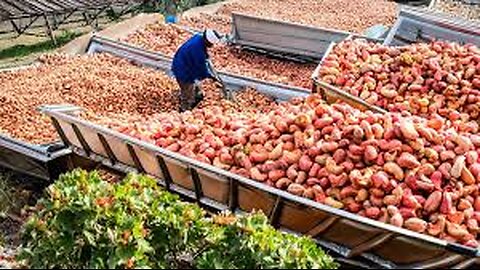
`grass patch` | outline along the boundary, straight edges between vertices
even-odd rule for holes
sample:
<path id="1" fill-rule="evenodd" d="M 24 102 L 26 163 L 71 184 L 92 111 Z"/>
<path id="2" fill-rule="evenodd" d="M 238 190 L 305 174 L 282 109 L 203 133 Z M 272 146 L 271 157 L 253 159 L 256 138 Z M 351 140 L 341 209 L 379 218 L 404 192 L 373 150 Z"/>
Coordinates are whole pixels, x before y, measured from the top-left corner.
<path id="1" fill-rule="evenodd" d="M 70 31 L 64 31 L 63 33 L 56 37 L 57 44 L 54 44 L 52 40 L 43 41 L 41 42 L 29 45 L 16 45 L 0 50 L 0 60 L 11 58 L 17 58 L 26 56 L 30 54 L 43 52 L 55 49 L 64 45 L 70 41 L 81 35 L 81 33 Z"/>

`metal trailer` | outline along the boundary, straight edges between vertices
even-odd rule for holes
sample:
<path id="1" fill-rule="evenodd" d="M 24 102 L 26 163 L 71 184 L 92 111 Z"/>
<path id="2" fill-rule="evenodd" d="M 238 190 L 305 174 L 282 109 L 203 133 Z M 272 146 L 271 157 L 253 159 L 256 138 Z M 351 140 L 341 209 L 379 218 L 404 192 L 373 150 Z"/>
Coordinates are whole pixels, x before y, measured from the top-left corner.
<path id="1" fill-rule="evenodd" d="M 428 5 L 428 9 L 439 12 L 442 12 L 451 16 L 464 17 L 462 18 L 468 19 L 472 21 L 476 21 L 478 22 L 480 20 L 473 18 L 468 18 L 473 14 L 469 14 L 465 16 L 465 14 L 457 14 L 454 12 L 446 10 L 441 9 L 443 8 L 437 7 L 437 6 L 440 1 L 441 0 L 432 0 L 429 6 Z M 480 10 L 480 0 L 456 0 L 456 3 L 457 2 L 463 6 L 467 7 L 472 8 L 472 13 L 473 11 L 474 13 L 473 8 Z"/>
<path id="2" fill-rule="evenodd" d="M 205 207 L 221 211 L 227 209 L 237 212 L 259 209 L 268 214 L 273 225 L 286 231 L 311 236 L 342 263 L 359 267 L 414 268 L 449 267 L 459 268 L 476 267 L 479 255 L 477 250 L 375 221 L 317 203 L 262 184 L 166 150 L 83 120 L 73 115 L 80 108 L 59 105 L 41 107 L 40 111 L 50 117 L 62 141 L 75 155 L 122 172 L 144 172 L 157 178 L 167 189 L 197 202 Z M 96 37 L 90 42 L 89 53 L 104 52 L 127 58 L 140 64 L 149 65 L 165 70 L 170 65 L 161 55 L 145 51 L 123 44 Z M 308 95 L 308 90 L 291 88 L 278 88 L 278 85 L 229 74 L 222 74 L 229 87 L 238 87 L 252 83 L 258 86 L 266 93 L 274 94 L 278 100 L 287 100 L 289 96 Z M 409 250 L 404 253 L 397 250 Z"/>
<path id="3" fill-rule="evenodd" d="M 344 90 L 324 82 L 319 79 L 319 74 L 325 60 L 332 51 L 337 44 L 338 43 L 332 42 L 326 52 L 313 72 L 311 76 L 312 82 L 312 92 L 320 94 L 326 102 L 331 104 L 340 101 L 347 103 L 353 107 L 362 110 L 370 110 L 379 113 L 386 113 L 387 111 L 377 106 L 368 103 L 359 97 L 351 94 Z"/>
<path id="4" fill-rule="evenodd" d="M 359 97 L 353 95 L 339 88 L 319 80 L 319 72 L 322 67 L 325 60 L 334 48 L 336 44 L 332 42 L 329 47 L 327 51 L 314 71 L 311 76 L 312 82 L 312 92 L 319 93 L 326 102 L 331 104 L 338 101 L 342 101 L 347 103 L 353 107 L 362 110 L 369 110 L 380 113 L 386 113 L 386 111 L 378 106 L 372 105 L 368 103 Z"/>
<path id="5" fill-rule="evenodd" d="M 87 48 L 87 54 L 98 53 L 106 53 L 128 59 L 140 65 L 152 67 L 164 71 L 169 75 L 172 61 L 171 57 L 155 52 L 147 51 L 137 47 L 121 42 L 99 36 L 93 36 Z M 286 101 L 295 97 L 306 97 L 311 93 L 309 89 L 285 85 L 254 78 L 242 76 L 226 72 L 218 72 L 219 75 L 229 89 L 236 91 L 243 89 L 248 86 L 254 88 L 258 91 L 279 101 Z M 281 96 L 278 92 L 282 92 Z"/>
<path id="6" fill-rule="evenodd" d="M 336 209 L 289 193 L 178 154 L 87 121 L 76 116 L 75 112 L 78 108 L 55 106 L 44 106 L 39 110 L 50 118 L 63 142 L 77 155 L 96 162 L 120 172 L 136 172 L 145 173 L 154 177 L 168 190 L 179 194 L 184 198 L 195 201 L 206 208 L 219 211 L 228 210 L 237 213 L 259 209 L 268 215 L 271 223 L 276 227 L 289 232 L 313 237 L 319 245 L 326 249 L 343 264 L 358 267 L 419 268 L 449 267 L 456 268 L 478 267 L 480 250 L 456 244 L 356 215 L 343 210 Z M 151 65 L 160 69 L 170 66 L 161 55 L 145 51 L 120 43 L 96 37 L 92 41 L 89 47 L 89 53 L 104 52 L 124 57 L 140 64 Z M 274 88 L 268 84 L 264 89 L 270 89 L 277 99 L 283 100 L 298 93 L 287 88 Z M 235 87 L 236 83 L 232 83 L 227 75 L 223 74 L 228 85 Z M 250 79 L 242 78 L 244 84 Z M 398 252 L 404 250 L 409 252 Z"/>
<path id="7" fill-rule="evenodd" d="M 413 6 L 424 6 L 428 7 L 428 6 L 432 3 L 430 2 L 434 0 L 393 0 L 399 4 Z"/>
<path id="8" fill-rule="evenodd" d="M 480 0 L 458 0 L 456 1 L 462 2 L 466 4 L 475 5 L 480 5 Z M 430 9 L 434 9 L 438 1 L 439 0 L 432 0 L 430 3 L 429 7 Z"/>
<path id="9" fill-rule="evenodd" d="M 412 268 L 450 267 L 457 268 L 478 267 L 480 250 L 456 244 L 363 217 L 318 203 L 263 184 L 167 150 L 84 120 L 78 117 L 68 108 L 45 106 L 39 109 L 51 119 L 63 142 L 70 147 L 75 154 L 100 163 L 115 170 L 123 172 L 138 172 L 153 176 L 168 190 L 194 201 L 204 207 L 218 211 L 229 210 L 236 213 L 257 209 L 267 214 L 272 225 L 280 229 L 298 234 L 311 236 L 342 263 L 359 267 Z"/>
<path id="10" fill-rule="evenodd" d="M 59 174 L 66 171 L 68 163 L 74 158 L 70 150 L 61 141 L 53 142 L 49 144 L 41 145 L 30 144 L 0 133 L 0 166 L 47 181 L 57 178 Z M 149 66 L 163 71 L 168 73 L 171 65 L 171 58 L 157 53 L 148 52 L 123 43 L 96 36 L 90 40 L 87 50 L 88 54 L 105 52 L 120 57 L 128 59 L 137 64 L 143 66 Z M 255 87 L 259 91 L 280 101 L 288 100 L 294 97 L 305 97 L 309 95 L 310 91 L 306 89 L 278 84 L 256 79 L 244 77 L 228 73 L 219 73 L 222 78 L 230 89 L 236 90 L 240 90 L 247 86 Z M 30 65 L 0 70 L 0 72 L 16 71 L 33 67 L 37 65 L 37 63 Z M 278 92 L 284 92 L 281 96 L 277 95 Z"/>
<path id="11" fill-rule="evenodd" d="M 480 46 L 480 24 L 458 19 L 449 18 L 438 13 L 433 13 L 426 9 L 419 9 L 407 7 L 402 7 L 399 17 L 394 26 L 383 44 L 393 46 L 406 45 L 417 42 L 429 41 L 435 38 L 444 39 L 461 43 L 465 43 L 469 42 Z M 311 76 L 312 80 L 312 91 L 321 94 L 327 102 L 332 103 L 338 100 L 344 101 L 357 108 L 364 110 L 371 110 L 376 112 L 385 113 L 386 110 L 378 106 L 369 104 L 359 97 L 352 95 L 346 91 L 321 81 L 319 77 L 319 73 L 324 61 L 332 51 L 336 43 L 332 43 Z"/>
<path id="12" fill-rule="evenodd" d="M 470 43 L 480 46 L 480 23 L 459 18 L 454 18 L 443 13 L 421 8 L 407 7 L 403 6 L 400 11 L 396 22 L 392 28 L 384 42 L 385 45 L 399 46 L 419 42 L 429 42 L 435 40 L 442 40 L 453 41 L 462 44 Z"/>
<path id="13" fill-rule="evenodd" d="M 243 48 L 263 52 L 273 52 L 284 55 L 293 55 L 290 58 L 302 59 L 306 61 L 315 61 L 321 58 L 327 52 L 328 48 L 332 42 L 339 42 L 350 37 L 360 37 L 381 43 L 381 39 L 374 39 L 361 35 L 333 29 L 310 26 L 258 17 L 232 12 L 232 39 L 234 44 L 239 45 Z"/>
<path id="14" fill-rule="evenodd" d="M 67 148 L 61 143 L 55 143 L 41 146 L 39 145 L 34 145 L 18 140 L 12 138 L 5 135 L 0 135 L 0 166 L 9 169 L 13 171 L 22 173 L 42 180 L 49 181 L 57 178 L 59 174 L 63 173 L 62 164 L 66 164 L 66 158 L 71 154 L 71 150 Z"/>
<path id="15" fill-rule="evenodd" d="M 75 117 L 73 113 L 80 108 L 64 106 L 46 106 L 39 109 L 45 114 L 49 116 L 63 142 L 74 154 L 123 172 L 135 171 L 149 174 L 157 178 L 168 190 L 178 193 L 207 207 L 218 210 L 247 211 L 259 209 L 268 214 L 273 225 L 290 232 L 309 235 L 315 238 L 320 245 L 339 258 L 339 262 L 362 267 L 385 267 L 390 268 L 413 267 L 417 268 L 440 267 L 451 267 L 464 268 L 476 265 L 478 260 L 478 250 L 455 244 L 372 220 L 314 202 L 262 184 L 214 167 L 176 154 Z M 170 65 L 169 58 L 155 53 L 148 52 L 117 42 L 94 36 L 87 52 L 92 53 L 104 52 L 129 59 L 142 65 L 148 65 L 167 71 Z M 308 90 L 279 85 L 230 74 L 222 73 L 223 78 L 229 87 L 239 89 L 246 85 L 252 85 L 264 93 L 272 95 L 279 100 L 286 100 L 291 97 L 308 95 Z M 403 254 L 397 250 L 410 250 Z"/>
<path id="16" fill-rule="evenodd" d="M 49 181 L 58 177 L 59 174 L 63 172 L 63 165 L 72 152 L 60 141 L 49 143 L 51 144 L 39 145 L 33 144 L 16 139 L 4 134 L 0 134 L 0 166 L 9 169 L 13 171 L 22 173 L 42 180 Z M 37 64 L 33 64 L 26 66 L 21 66 L 13 68 L 1 69 L 0 72 L 16 71 L 33 67 Z"/>

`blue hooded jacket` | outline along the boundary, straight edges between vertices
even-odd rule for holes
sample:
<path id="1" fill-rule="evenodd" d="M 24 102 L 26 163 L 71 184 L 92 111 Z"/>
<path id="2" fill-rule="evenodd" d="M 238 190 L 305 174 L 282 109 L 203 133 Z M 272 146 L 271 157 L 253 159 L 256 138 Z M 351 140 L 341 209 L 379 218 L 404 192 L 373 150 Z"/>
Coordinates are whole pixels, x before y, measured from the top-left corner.
<path id="1" fill-rule="evenodd" d="M 197 80 L 201 80 L 212 77 L 207 67 L 207 59 L 208 57 L 206 45 L 202 35 L 197 34 L 192 37 L 179 48 L 175 54 L 172 64 L 172 71 L 175 77 L 180 81 L 186 83 L 193 83 Z"/>

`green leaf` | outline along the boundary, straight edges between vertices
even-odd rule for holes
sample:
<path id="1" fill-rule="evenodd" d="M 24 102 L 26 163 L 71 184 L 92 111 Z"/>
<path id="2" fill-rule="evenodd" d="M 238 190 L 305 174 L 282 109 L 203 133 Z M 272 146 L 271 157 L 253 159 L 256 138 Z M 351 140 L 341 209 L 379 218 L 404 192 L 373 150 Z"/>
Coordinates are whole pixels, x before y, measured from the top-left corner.
<path id="1" fill-rule="evenodd" d="M 96 237 L 91 233 L 87 231 L 83 231 L 83 234 L 85 238 L 86 239 L 88 244 L 95 247 L 96 245 Z"/>
<path id="2" fill-rule="evenodd" d="M 33 214 L 22 230 L 22 245 L 21 256 L 30 268 L 122 268 L 133 263 L 136 268 L 173 268 L 181 266 L 180 256 L 193 259 L 191 267 L 200 268 L 240 268 L 244 269 L 265 268 L 335 268 L 339 266 L 309 238 L 295 236 L 278 232 L 268 224 L 268 218 L 261 212 L 229 219 L 229 214 L 224 214 L 223 219 L 230 222 L 216 222 L 215 218 L 208 218 L 203 210 L 196 205 L 179 201 L 179 197 L 160 189 L 154 180 L 148 177 L 132 174 L 128 175 L 122 182 L 115 184 L 102 181 L 96 172 L 88 173 L 82 170 L 75 170 L 61 176 L 54 184 L 49 187 L 47 196 L 39 201 L 44 209 Z"/>
<path id="3" fill-rule="evenodd" d="M 147 241 L 143 239 L 139 239 L 138 241 L 137 239 L 138 251 L 141 253 L 139 254 L 152 253 L 154 252 L 154 250 L 148 241 Z"/>

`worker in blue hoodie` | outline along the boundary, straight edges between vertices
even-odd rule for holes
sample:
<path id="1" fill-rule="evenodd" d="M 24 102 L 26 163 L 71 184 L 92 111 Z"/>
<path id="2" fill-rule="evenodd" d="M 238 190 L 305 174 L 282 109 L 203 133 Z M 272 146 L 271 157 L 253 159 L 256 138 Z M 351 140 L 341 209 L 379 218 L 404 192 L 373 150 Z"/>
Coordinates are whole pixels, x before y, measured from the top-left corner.
<path id="1" fill-rule="evenodd" d="M 183 44 L 175 53 L 172 65 L 172 71 L 180 87 L 180 111 L 191 110 L 200 103 L 203 98 L 203 96 L 197 84 L 199 81 L 210 78 L 218 82 L 223 83 L 214 69 L 208 54 L 208 49 L 222 41 L 222 36 L 214 30 L 207 29 L 201 34 L 196 34 Z"/>

